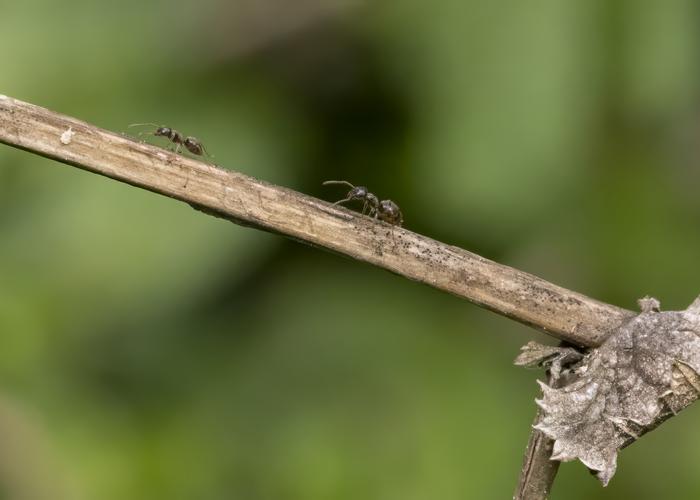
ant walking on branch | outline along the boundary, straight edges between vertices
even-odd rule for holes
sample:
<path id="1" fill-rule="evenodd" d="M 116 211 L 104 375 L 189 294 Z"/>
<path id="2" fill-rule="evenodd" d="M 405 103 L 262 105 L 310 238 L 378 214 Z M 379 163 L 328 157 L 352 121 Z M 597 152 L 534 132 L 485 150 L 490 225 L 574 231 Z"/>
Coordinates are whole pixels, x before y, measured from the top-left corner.
<path id="1" fill-rule="evenodd" d="M 363 186 L 355 186 L 347 181 L 325 181 L 322 185 L 332 185 L 339 184 L 348 186 L 350 189 L 345 198 L 335 202 L 334 205 L 337 205 L 352 201 L 363 201 L 363 207 L 361 213 L 364 214 L 369 207 L 368 215 L 393 225 L 402 226 L 403 222 L 403 216 L 401 211 L 397 204 L 391 200 L 384 200 L 380 201 L 378 197 L 369 191 L 367 187 Z"/>
<path id="2" fill-rule="evenodd" d="M 200 156 L 205 155 L 210 156 L 204 147 L 204 146 L 197 138 L 190 136 L 185 136 L 178 131 L 169 127 L 161 126 L 151 123 L 138 123 L 129 125 L 129 127 L 142 126 L 152 126 L 157 128 L 152 132 L 140 132 L 139 135 L 145 135 L 143 134 L 165 137 L 173 143 L 176 144 L 175 153 L 178 154 L 182 145 L 191 153 Z"/>

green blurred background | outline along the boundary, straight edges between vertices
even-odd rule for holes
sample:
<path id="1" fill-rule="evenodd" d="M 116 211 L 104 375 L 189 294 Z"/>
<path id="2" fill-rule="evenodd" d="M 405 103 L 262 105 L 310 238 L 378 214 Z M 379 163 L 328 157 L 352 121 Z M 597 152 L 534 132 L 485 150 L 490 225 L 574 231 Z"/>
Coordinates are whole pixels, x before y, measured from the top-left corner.
<path id="1" fill-rule="evenodd" d="M 694 0 L 377 1 L 363 0 L 98 1 L 4 0 L 0 6 L 0 92 L 121 132 L 132 122 L 158 122 L 199 137 L 220 165 L 333 201 L 342 193 L 320 185 L 324 179 L 347 178 L 401 204 L 409 228 L 628 309 L 645 293 L 658 297 L 666 309 L 683 309 L 700 291 L 700 213 L 698 159 L 700 151 L 700 20 Z M 203 215 L 184 204 L 0 145 L 0 499 L 383 499 L 504 499 L 512 495 L 534 411 L 537 375 L 510 365 L 521 344 L 543 335 L 455 298 L 363 264 Z M 700 437 L 697 405 L 622 453 L 617 475 L 606 490 L 578 463 L 563 465 L 552 498 L 699 498 Z"/>

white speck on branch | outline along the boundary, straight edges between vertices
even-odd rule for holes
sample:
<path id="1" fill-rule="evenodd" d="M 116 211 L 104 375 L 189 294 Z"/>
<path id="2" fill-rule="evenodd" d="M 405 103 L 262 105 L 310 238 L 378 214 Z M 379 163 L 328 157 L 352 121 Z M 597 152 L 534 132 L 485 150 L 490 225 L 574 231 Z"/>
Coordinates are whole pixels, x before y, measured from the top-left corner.
<path id="1" fill-rule="evenodd" d="M 69 127 L 66 131 L 61 134 L 60 138 L 60 142 L 64 145 L 68 145 L 70 144 L 75 133 L 72 129 L 72 127 Z"/>

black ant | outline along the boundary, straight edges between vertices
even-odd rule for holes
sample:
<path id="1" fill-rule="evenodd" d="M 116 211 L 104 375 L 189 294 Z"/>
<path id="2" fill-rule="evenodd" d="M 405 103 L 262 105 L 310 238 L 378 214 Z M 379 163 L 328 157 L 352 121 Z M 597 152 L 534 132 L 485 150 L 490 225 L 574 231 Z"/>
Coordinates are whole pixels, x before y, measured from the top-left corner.
<path id="1" fill-rule="evenodd" d="M 204 154 L 210 156 L 201 142 L 197 138 L 190 136 L 185 137 L 179 132 L 169 127 L 161 126 L 151 123 L 140 123 L 138 124 L 132 124 L 128 127 L 149 125 L 157 128 L 154 132 L 146 132 L 146 134 L 157 136 L 162 136 L 167 138 L 176 145 L 175 154 L 179 153 L 180 147 L 184 146 L 187 150 L 193 154 L 201 156 Z M 143 132 L 138 135 L 144 134 Z"/>
<path id="2" fill-rule="evenodd" d="M 369 191 L 367 187 L 363 186 L 355 186 L 347 181 L 325 181 L 322 185 L 327 185 L 340 184 L 349 186 L 351 188 L 345 198 L 334 203 L 334 205 L 342 204 L 351 201 L 364 201 L 363 208 L 361 213 L 364 214 L 369 206 L 368 215 L 393 225 L 401 226 L 403 223 L 403 216 L 401 211 L 397 204 L 390 200 L 384 200 L 380 201 L 378 197 Z"/>

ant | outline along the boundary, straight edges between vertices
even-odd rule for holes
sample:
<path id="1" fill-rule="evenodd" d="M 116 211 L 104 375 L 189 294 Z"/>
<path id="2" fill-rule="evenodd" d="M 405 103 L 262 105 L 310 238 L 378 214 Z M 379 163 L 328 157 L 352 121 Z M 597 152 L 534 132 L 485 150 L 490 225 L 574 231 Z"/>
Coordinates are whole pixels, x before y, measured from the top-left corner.
<path id="1" fill-rule="evenodd" d="M 369 191 L 367 187 L 363 186 L 355 186 L 347 181 L 325 181 L 322 185 L 342 184 L 351 188 L 344 199 L 337 201 L 332 205 L 337 205 L 352 201 L 364 201 L 363 208 L 361 213 L 364 214 L 369 206 L 369 216 L 400 227 L 403 223 L 403 216 L 401 211 L 397 204 L 390 200 L 384 200 L 380 201 L 378 197 Z"/>
<path id="2" fill-rule="evenodd" d="M 149 125 L 157 128 L 154 132 L 146 132 L 146 134 L 157 136 L 162 136 L 167 138 L 176 145 L 175 154 L 179 153 L 180 147 L 184 146 L 187 150 L 193 154 L 201 156 L 204 154 L 209 157 L 209 155 L 201 142 L 197 138 L 190 136 L 185 137 L 179 132 L 169 127 L 161 126 L 151 123 L 130 124 L 129 127 Z M 143 132 L 138 134 L 140 135 L 144 134 Z"/>

